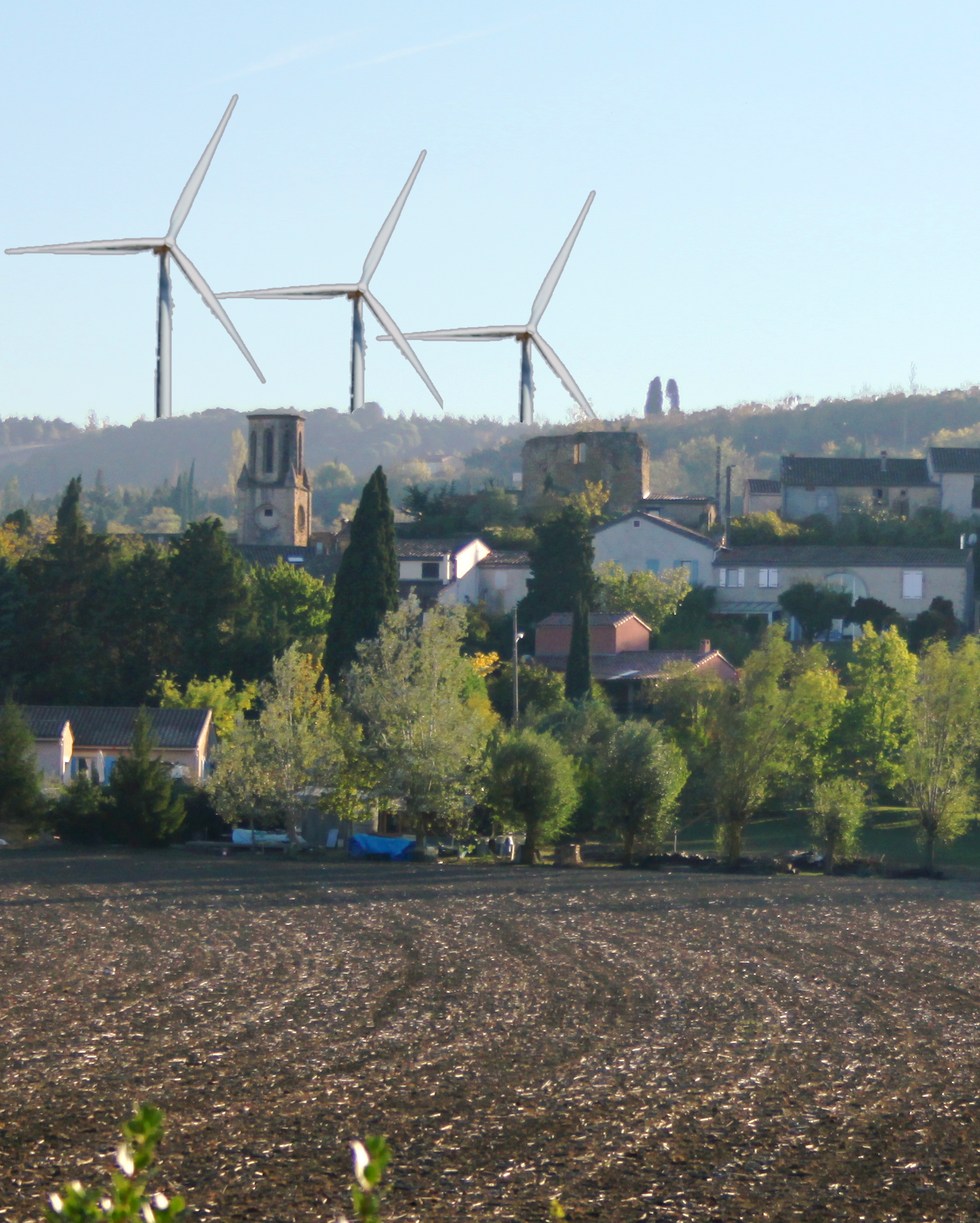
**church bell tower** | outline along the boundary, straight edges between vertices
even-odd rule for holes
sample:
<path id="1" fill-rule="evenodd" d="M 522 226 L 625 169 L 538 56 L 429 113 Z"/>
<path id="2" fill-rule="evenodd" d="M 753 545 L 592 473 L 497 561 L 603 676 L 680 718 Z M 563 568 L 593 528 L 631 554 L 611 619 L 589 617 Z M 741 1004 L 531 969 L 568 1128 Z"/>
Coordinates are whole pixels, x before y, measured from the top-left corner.
<path id="1" fill-rule="evenodd" d="M 238 541 L 243 544 L 306 547 L 309 541 L 311 510 L 311 486 L 304 464 L 304 415 L 291 409 L 250 412 L 247 461 L 238 480 Z"/>

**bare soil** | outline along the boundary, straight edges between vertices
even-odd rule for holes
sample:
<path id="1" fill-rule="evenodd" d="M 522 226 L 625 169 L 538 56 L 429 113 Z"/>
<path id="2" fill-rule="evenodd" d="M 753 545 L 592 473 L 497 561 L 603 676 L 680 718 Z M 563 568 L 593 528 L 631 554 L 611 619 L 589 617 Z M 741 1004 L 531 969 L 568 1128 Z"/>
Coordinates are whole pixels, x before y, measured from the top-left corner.
<path id="1" fill-rule="evenodd" d="M 184 1192 L 199 1220 L 336 1220 L 348 1205 L 349 1138 L 384 1131 L 395 1152 L 386 1220 L 542 1220 L 554 1195 L 572 1220 L 976 1220 L 980 1177 L 980 883 L 963 881 L 697 876 L 679 873 L 303 862 L 258 856 L 198 857 L 178 850 L 146 855 L 3 851 L 0 861 L 0 1221 L 40 1219 L 48 1192 L 69 1178 L 104 1181 L 121 1122 L 136 1101 L 158 1102 L 168 1115 L 159 1187 Z"/>

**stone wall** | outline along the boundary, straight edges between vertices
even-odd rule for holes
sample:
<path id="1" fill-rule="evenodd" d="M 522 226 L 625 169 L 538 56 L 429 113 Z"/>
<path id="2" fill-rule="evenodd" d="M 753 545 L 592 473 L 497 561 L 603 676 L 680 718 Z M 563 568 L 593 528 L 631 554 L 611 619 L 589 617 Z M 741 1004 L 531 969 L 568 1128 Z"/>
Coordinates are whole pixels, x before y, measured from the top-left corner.
<path id="1" fill-rule="evenodd" d="M 534 438 L 527 441 L 522 451 L 523 497 L 525 507 L 532 508 L 551 497 L 562 497 L 584 491 L 587 482 L 601 482 L 611 495 L 606 512 L 627 512 L 646 496 L 649 490 L 649 453 L 645 442 L 638 433 L 620 431 L 612 432 L 584 431 L 574 433 Z"/>

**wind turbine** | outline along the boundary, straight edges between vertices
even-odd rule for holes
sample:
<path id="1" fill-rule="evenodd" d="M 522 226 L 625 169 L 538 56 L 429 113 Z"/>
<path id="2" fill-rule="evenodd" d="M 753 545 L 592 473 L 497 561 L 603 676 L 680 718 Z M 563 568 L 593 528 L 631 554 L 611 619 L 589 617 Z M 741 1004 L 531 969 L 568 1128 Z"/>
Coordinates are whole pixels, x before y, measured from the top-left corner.
<path id="1" fill-rule="evenodd" d="M 532 346 L 536 348 L 567 390 L 589 418 L 595 418 L 595 412 L 567 368 L 553 349 L 538 332 L 538 325 L 556 287 L 595 196 L 592 191 L 544 280 L 532 305 L 530 316 L 526 324 L 458 328 L 405 333 L 408 340 L 449 340 L 490 341 L 514 337 L 521 345 L 521 365 L 519 403 L 519 418 L 522 423 L 532 423 L 534 388 L 532 366 Z"/>
<path id="2" fill-rule="evenodd" d="M 170 271 L 171 257 L 227 331 L 263 384 L 265 378 L 216 296 L 201 274 L 177 243 L 177 238 L 200 188 L 239 96 L 234 95 L 208 144 L 182 192 L 173 211 L 167 233 L 163 237 L 102 240 L 6 249 L 6 254 L 45 253 L 64 254 L 122 255 L 151 251 L 159 258 L 158 323 L 156 381 L 156 419 L 172 416 L 172 287 Z"/>
<path id="3" fill-rule="evenodd" d="M 219 298 L 235 298 L 313 300 L 347 297 L 352 303 L 351 368 L 351 387 L 350 412 L 364 405 L 365 342 L 363 309 L 365 304 L 386 332 L 385 338 L 390 339 L 413 367 L 441 407 L 444 401 L 412 348 L 390 314 L 384 308 L 370 289 L 370 283 L 391 237 L 426 155 L 425 149 L 419 155 L 407 180 L 372 245 L 365 260 L 359 281 L 355 283 L 311 285 L 220 293 Z"/>

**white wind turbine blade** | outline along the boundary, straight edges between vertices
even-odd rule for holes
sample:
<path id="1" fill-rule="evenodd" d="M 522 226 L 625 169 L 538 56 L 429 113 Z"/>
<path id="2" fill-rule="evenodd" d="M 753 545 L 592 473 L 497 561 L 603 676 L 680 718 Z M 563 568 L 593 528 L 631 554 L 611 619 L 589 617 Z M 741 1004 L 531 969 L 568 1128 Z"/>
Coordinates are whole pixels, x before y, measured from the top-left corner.
<path id="1" fill-rule="evenodd" d="M 442 397 L 430 378 L 419 359 L 392 317 L 370 291 L 366 289 L 362 292 L 364 300 L 380 324 L 386 329 L 388 337 L 397 347 L 401 353 L 409 362 L 423 381 L 441 408 L 444 406 Z"/>
<path id="2" fill-rule="evenodd" d="M 220 299 L 234 298 L 300 300 L 327 299 L 354 295 L 360 292 L 359 286 L 355 284 L 324 284 L 321 285 L 297 286 L 244 291 L 224 292 L 215 295 Z"/>
<path id="3" fill-rule="evenodd" d="M 565 265 L 589 210 L 595 197 L 595 191 L 591 191 L 576 221 L 545 278 L 533 303 L 528 326 L 532 328 L 536 326 L 547 306 L 564 269 Z"/>
<path id="4" fill-rule="evenodd" d="M 177 201 L 171 217 L 167 238 L 168 242 L 174 242 L 187 216 L 204 179 L 212 159 L 238 99 L 238 94 L 232 96 L 223 116 Z"/>
<path id="5" fill-rule="evenodd" d="M 197 291 L 211 311 L 222 324 L 247 360 L 261 382 L 265 384 L 265 377 L 207 282 L 185 253 L 175 245 L 170 247 L 172 256 L 190 283 Z"/>
<path id="6" fill-rule="evenodd" d="M 11 248 L 5 250 L 5 254 L 39 253 L 121 255 L 138 253 L 157 249 L 165 244 L 165 239 L 133 238 L 129 239 L 103 240 Z"/>
<path id="7" fill-rule="evenodd" d="M 456 328 L 425 331 L 416 331 L 404 333 L 406 340 L 453 340 L 488 341 L 518 337 L 524 334 L 527 329 L 525 325 L 513 326 L 490 326 L 467 328 Z M 378 337 L 379 341 L 390 338 L 383 335 Z"/>
<path id="8" fill-rule="evenodd" d="M 422 150 L 401 192 L 395 202 L 372 245 L 364 262 L 360 284 L 366 287 L 374 274 L 399 218 L 412 187 L 426 156 L 426 150 Z"/>
<path id="9" fill-rule="evenodd" d="M 567 368 L 551 347 L 539 334 L 535 333 L 531 338 L 550 367 L 573 398 L 590 418 L 595 418 L 595 412 Z"/>

